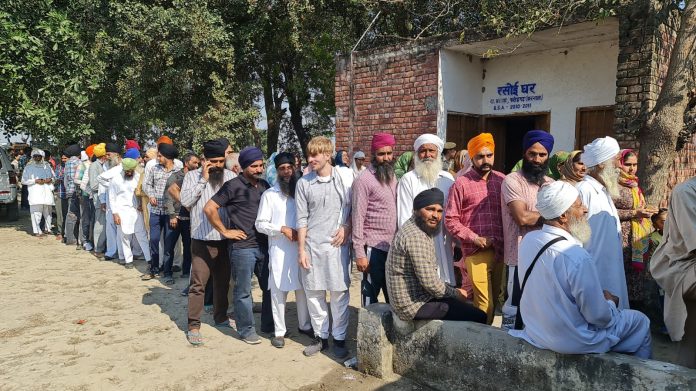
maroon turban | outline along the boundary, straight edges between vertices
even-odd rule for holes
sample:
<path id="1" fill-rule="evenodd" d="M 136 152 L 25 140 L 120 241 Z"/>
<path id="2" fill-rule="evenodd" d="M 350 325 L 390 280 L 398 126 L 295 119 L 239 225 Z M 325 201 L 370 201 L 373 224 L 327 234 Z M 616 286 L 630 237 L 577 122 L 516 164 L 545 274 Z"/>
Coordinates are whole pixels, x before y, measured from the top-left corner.
<path id="1" fill-rule="evenodd" d="M 389 146 L 395 146 L 395 139 L 393 135 L 388 133 L 377 133 L 373 135 L 371 146 L 371 150 L 373 153 L 377 150 L 384 147 Z"/>

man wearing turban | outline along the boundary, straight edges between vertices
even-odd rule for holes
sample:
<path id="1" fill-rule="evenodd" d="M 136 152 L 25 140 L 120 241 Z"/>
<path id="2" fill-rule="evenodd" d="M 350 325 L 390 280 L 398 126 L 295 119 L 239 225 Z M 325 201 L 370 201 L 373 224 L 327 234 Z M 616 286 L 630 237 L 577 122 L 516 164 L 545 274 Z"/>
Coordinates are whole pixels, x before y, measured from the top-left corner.
<path id="1" fill-rule="evenodd" d="M 531 130 L 524 135 L 522 144 L 523 164 L 519 171 L 508 174 L 502 184 L 501 192 L 504 250 L 504 259 L 508 269 L 507 293 L 508 297 L 503 306 L 503 328 L 510 328 L 514 322 L 517 303 L 519 299 L 519 287 L 516 268 L 518 260 L 518 243 L 524 235 L 541 227 L 541 217 L 536 208 L 536 198 L 539 188 L 546 183 L 554 181 L 546 175 L 549 156 L 553 150 L 554 139 L 548 132 L 541 130 Z"/>
<path id="2" fill-rule="evenodd" d="M 463 262 L 468 275 L 473 283 L 473 305 L 486 313 L 488 325 L 492 323 L 495 308 L 500 292 L 502 277 L 504 272 L 502 214 L 500 199 L 502 182 L 505 176 L 500 172 L 493 170 L 495 145 L 493 137 L 490 133 L 481 133 L 469 141 L 467 147 L 472 163 L 472 168 L 456 180 L 449 193 L 445 221 L 445 226 L 450 234 L 460 242 Z"/>
<path id="3" fill-rule="evenodd" d="M 362 288 L 361 289 L 363 306 L 375 303 L 380 292 L 384 293 L 385 301 L 389 302 L 384 269 L 390 244 L 396 232 L 397 225 L 396 194 L 397 181 L 394 171 L 394 162 L 393 149 L 395 142 L 394 136 L 386 133 L 378 133 L 373 136 L 371 150 L 372 158 L 371 165 L 360 175 L 354 181 L 352 187 L 352 205 L 354 205 L 352 216 L 352 240 L 354 254 L 358 271 L 363 272 Z"/>
<path id="4" fill-rule="evenodd" d="M 628 354 L 644 359 L 651 359 L 652 352 L 650 322 L 644 314 L 631 310 L 619 310 L 620 299 L 611 292 L 604 290 L 600 281 L 601 275 L 592 256 L 582 246 L 596 233 L 591 230 L 586 217 L 587 210 L 582 203 L 577 190 L 573 185 L 560 181 L 543 186 L 538 193 L 536 206 L 544 221 L 543 227 L 524 236 L 519 246 L 519 275 L 523 284 L 519 309 L 524 330 L 520 321 L 515 330 L 510 330 L 509 334 L 523 339 L 538 348 L 547 349 L 563 354 L 604 353 L 610 351 Z"/>
<path id="5" fill-rule="evenodd" d="M 109 184 L 112 179 L 121 174 L 123 169 L 121 164 L 122 158 L 122 152 L 121 148 L 118 144 L 111 142 L 107 142 L 105 147 L 106 155 L 106 160 L 104 164 L 105 171 L 98 176 L 99 187 L 98 192 L 98 196 L 105 211 L 105 222 L 106 250 L 104 254 L 104 259 L 109 260 L 120 259 L 119 254 L 124 254 L 121 245 L 121 241 L 118 237 L 118 232 L 117 227 L 114 221 L 108 194 Z"/>
<path id="6" fill-rule="evenodd" d="M 588 210 L 588 220 L 593 232 L 591 240 L 585 245 L 585 249 L 589 252 L 599 273 L 599 278 L 602 288 L 611 292 L 619 297 L 618 307 L 622 309 L 629 308 L 628 294 L 624 266 L 623 257 L 621 223 L 617 210 L 612 199 L 614 195 L 618 196 L 618 172 L 615 165 L 616 156 L 621 151 L 618 142 L 611 137 L 597 138 L 591 143 L 585 146 L 582 156 L 582 160 L 587 168 L 587 175 L 576 185 L 583 203 Z"/>
<path id="7" fill-rule="evenodd" d="M 51 211 L 54 204 L 53 189 L 53 179 L 54 175 L 52 170 L 50 164 L 44 161 L 45 154 L 43 150 L 37 149 L 31 151 L 32 160 L 26 164 L 23 171 L 21 181 L 22 185 L 28 187 L 28 201 L 30 209 L 33 234 L 38 237 L 51 233 L 52 216 Z M 44 219 L 44 231 L 40 226 L 42 218 Z"/>
<path id="8" fill-rule="evenodd" d="M 445 144 L 439 137 L 433 134 L 426 133 L 418 137 L 414 143 L 414 169 L 403 175 L 398 184 L 397 204 L 398 226 L 401 227 L 412 215 L 413 201 L 420 192 L 433 188 L 437 188 L 443 192 L 446 200 L 450 188 L 455 180 L 449 172 L 442 170 L 442 152 Z M 437 256 L 438 270 L 441 279 L 450 284 L 455 283 L 451 237 L 445 228 L 435 235 L 435 249 Z"/>
<path id="9" fill-rule="evenodd" d="M 460 321 L 486 322 L 486 314 L 468 303 L 466 291 L 460 288 L 455 288 L 443 280 L 437 270 L 440 267 L 436 260 L 437 256 L 433 244 L 434 237 L 441 229 L 441 222 L 444 210 L 445 198 L 443 192 L 436 188 L 430 188 L 418 193 L 412 202 L 412 216 L 401 226 L 392 243 L 386 263 L 386 279 L 392 308 L 398 317 L 405 321 L 438 319 Z"/>
<path id="10" fill-rule="evenodd" d="M 106 158 L 106 143 L 95 144 L 93 151 L 94 161 L 90 166 L 88 172 L 88 191 L 92 200 L 94 213 L 94 224 L 92 237 L 93 239 L 93 254 L 98 258 L 102 258 L 106 250 L 106 234 L 104 228 L 106 224 L 106 205 L 102 203 L 99 197 L 99 177 L 105 170 Z"/>
<path id="11" fill-rule="evenodd" d="M 93 251 L 93 243 L 92 236 L 94 224 L 94 216 L 93 203 L 90 198 L 89 185 L 89 169 L 92 163 L 91 159 L 93 154 L 93 145 L 91 145 L 81 152 L 81 163 L 77 170 L 75 178 L 76 186 L 79 187 L 80 215 L 81 217 L 79 233 L 80 242 L 83 246 L 78 246 L 78 249 L 83 249 L 89 251 Z"/>
<path id="12" fill-rule="evenodd" d="M 68 203 L 68 209 L 65 220 L 65 244 L 70 245 L 78 245 L 78 241 L 80 214 L 80 191 L 75 179 L 81 162 L 80 157 L 81 148 L 76 143 L 67 147 L 63 153 L 69 158 L 65 165 L 63 181 L 66 191 L 66 199 Z"/>
<path id="13" fill-rule="evenodd" d="M 137 240 L 146 260 L 150 262 L 150 253 L 148 249 L 147 234 L 142 219 L 142 215 L 138 210 L 139 205 L 135 194 L 135 190 L 139 181 L 140 174 L 135 171 L 138 165 L 137 160 L 130 158 L 124 158 L 121 163 L 122 171 L 111 179 L 108 190 L 109 203 L 112 213 L 112 217 L 117 228 L 117 237 L 120 242 L 121 256 L 123 257 L 125 267 L 129 269 L 133 267 L 133 254 L 131 246 L 133 239 Z"/>

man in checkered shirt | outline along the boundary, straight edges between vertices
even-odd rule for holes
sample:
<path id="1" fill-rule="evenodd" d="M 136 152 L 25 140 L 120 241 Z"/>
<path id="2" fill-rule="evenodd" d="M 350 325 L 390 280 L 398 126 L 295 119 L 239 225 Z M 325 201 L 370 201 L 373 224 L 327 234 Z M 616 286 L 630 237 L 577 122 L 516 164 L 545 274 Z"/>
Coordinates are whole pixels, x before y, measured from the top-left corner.
<path id="1" fill-rule="evenodd" d="M 441 222 L 443 213 L 444 193 L 435 187 L 418 193 L 413 202 L 413 214 L 399 230 L 389 250 L 386 265 L 386 277 L 391 306 L 399 318 L 405 321 L 413 320 L 438 319 L 486 323 L 486 313 L 474 307 L 466 302 L 466 291 L 449 285 L 440 278 L 433 238 L 441 229 Z"/>

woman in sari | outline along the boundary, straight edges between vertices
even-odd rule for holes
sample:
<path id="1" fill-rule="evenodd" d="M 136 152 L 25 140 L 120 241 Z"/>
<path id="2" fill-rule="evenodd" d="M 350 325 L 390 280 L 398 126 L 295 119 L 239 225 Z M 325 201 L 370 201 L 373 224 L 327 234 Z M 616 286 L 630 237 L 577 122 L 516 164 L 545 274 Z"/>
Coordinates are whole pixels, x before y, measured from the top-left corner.
<path id="1" fill-rule="evenodd" d="M 578 150 L 569 153 L 567 159 L 557 167 L 560 175 L 560 179 L 573 185 L 575 185 L 584 179 L 586 172 L 586 168 L 581 159 L 582 151 Z"/>

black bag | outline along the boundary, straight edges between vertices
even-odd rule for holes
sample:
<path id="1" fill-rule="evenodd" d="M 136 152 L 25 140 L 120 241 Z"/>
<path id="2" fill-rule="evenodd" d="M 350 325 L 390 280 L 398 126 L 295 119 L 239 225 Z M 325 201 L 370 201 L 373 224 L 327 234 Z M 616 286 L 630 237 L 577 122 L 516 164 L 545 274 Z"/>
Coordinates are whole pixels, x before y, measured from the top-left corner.
<path id="1" fill-rule="evenodd" d="M 542 247 L 536 256 L 533 260 L 526 272 L 521 286 L 519 291 L 519 295 L 516 299 L 513 294 L 513 298 L 512 301 L 514 304 L 517 300 L 517 310 L 514 327 L 515 330 L 522 330 L 524 327 L 524 323 L 521 314 L 521 298 L 527 281 L 529 277 L 531 272 L 540 256 L 551 246 L 559 241 L 566 240 L 564 237 L 560 236 L 552 240 Z"/>

